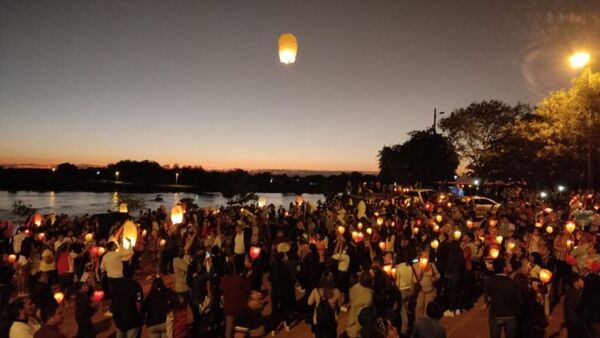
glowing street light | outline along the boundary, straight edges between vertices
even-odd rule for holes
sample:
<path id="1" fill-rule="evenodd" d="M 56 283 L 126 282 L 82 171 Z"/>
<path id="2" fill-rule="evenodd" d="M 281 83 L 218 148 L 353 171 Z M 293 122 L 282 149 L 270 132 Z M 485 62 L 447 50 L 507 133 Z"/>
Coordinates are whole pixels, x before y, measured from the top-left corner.
<path id="1" fill-rule="evenodd" d="M 176 173 L 175 176 L 175 185 L 178 185 L 178 181 L 179 173 Z"/>
<path id="2" fill-rule="evenodd" d="M 119 171 L 116 171 L 115 173 L 116 181 L 120 180 L 119 179 L 119 173 L 120 175 Z"/>
<path id="3" fill-rule="evenodd" d="M 569 61 L 572 68 L 576 69 L 580 69 L 586 67 L 589 63 L 591 59 L 591 57 L 589 53 L 584 51 L 579 51 L 581 52 L 577 52 L 570 56 Z"/>

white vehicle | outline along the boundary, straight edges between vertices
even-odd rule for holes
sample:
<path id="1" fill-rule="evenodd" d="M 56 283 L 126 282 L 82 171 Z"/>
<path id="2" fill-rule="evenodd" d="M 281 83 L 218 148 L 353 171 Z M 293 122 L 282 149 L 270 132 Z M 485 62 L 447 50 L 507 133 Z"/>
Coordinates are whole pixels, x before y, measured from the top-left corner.
<path id="1" fill-rule="evenodd" d="M 474 203 L 475 212 L 476 216 L 484 216 L 489 213 L 496 214 L 502 204 L 491 199 L 486 197 L 480 196 L 466 196 L 461 198 L 462 201 L 466 203 Z"/>
<path id="2" fill-rule="evenodd" d="M 407 192 L 405 193 L 409 196 L 410 196 L 413 201 L 418 202 L 422 204 L 426 202 L 430 197 L 436 193 L 436 191 L 431 189 L 415 189 Z"/>

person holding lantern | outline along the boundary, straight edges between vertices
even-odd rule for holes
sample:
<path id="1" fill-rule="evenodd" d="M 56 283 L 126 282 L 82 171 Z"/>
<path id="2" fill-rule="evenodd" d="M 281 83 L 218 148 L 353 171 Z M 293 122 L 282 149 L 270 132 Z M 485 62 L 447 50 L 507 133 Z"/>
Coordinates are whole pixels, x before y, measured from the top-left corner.
<path id="1" fill-rule="evenodd" d="M 434 283 L 440 279 L 440 273 L 434 263 L 429 261 L 428 255 L 428 251 L 423 251 L 420 256 L 418 262 L 412 265 L 413 279 L 413 283 L 417 285 L 416 294 L 417 300 L 415 310 L 415 318 L 421 318 L 426 316 L 426 312 L 427 304 L 434 300 L 437 294 Z"/>

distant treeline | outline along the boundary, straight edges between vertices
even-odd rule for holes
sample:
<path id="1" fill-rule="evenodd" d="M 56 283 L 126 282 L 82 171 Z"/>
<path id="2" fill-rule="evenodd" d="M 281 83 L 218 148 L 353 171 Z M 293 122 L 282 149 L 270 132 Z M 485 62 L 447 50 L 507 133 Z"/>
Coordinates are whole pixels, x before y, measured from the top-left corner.
<path id="1" fill-rule="evenodd" d="M 126 160 L 100 168 L 79 168 L 69 163 L 63 163 L 52 169 L 32 169 L 0 168 L 0 190 L 67 191 L 93 191 L 104 192 L 109 191 L 142 192 L 183 191 L 194 192 L 220 192 L 227 196 L 251 192 L 314 193 L 330 194 L 344 191 L 360 182 L 373 182 L 377 176 L 355 172 L 330 175 L 290 176 L 286 174 L 257 173 L 252 174 L 240 169 L 225 171 L 207 171 L 200 167 L 166 168 L 154 161 L 132 161 Z"/>

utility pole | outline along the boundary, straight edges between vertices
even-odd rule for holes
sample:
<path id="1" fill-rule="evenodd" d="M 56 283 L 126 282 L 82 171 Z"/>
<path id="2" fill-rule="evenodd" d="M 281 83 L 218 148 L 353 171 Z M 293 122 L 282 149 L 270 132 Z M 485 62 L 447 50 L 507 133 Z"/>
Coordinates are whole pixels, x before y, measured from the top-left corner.
<path id="1" fill-rule="evenodd" d="M 436 134 L 437 117 L 437 110 L 438 109 L 434 108 L 434 112 L 433 129 L 433 133 Z M 439 112 L 439 115 L 443 115 L 446 113 L 444 112 Z"/>

